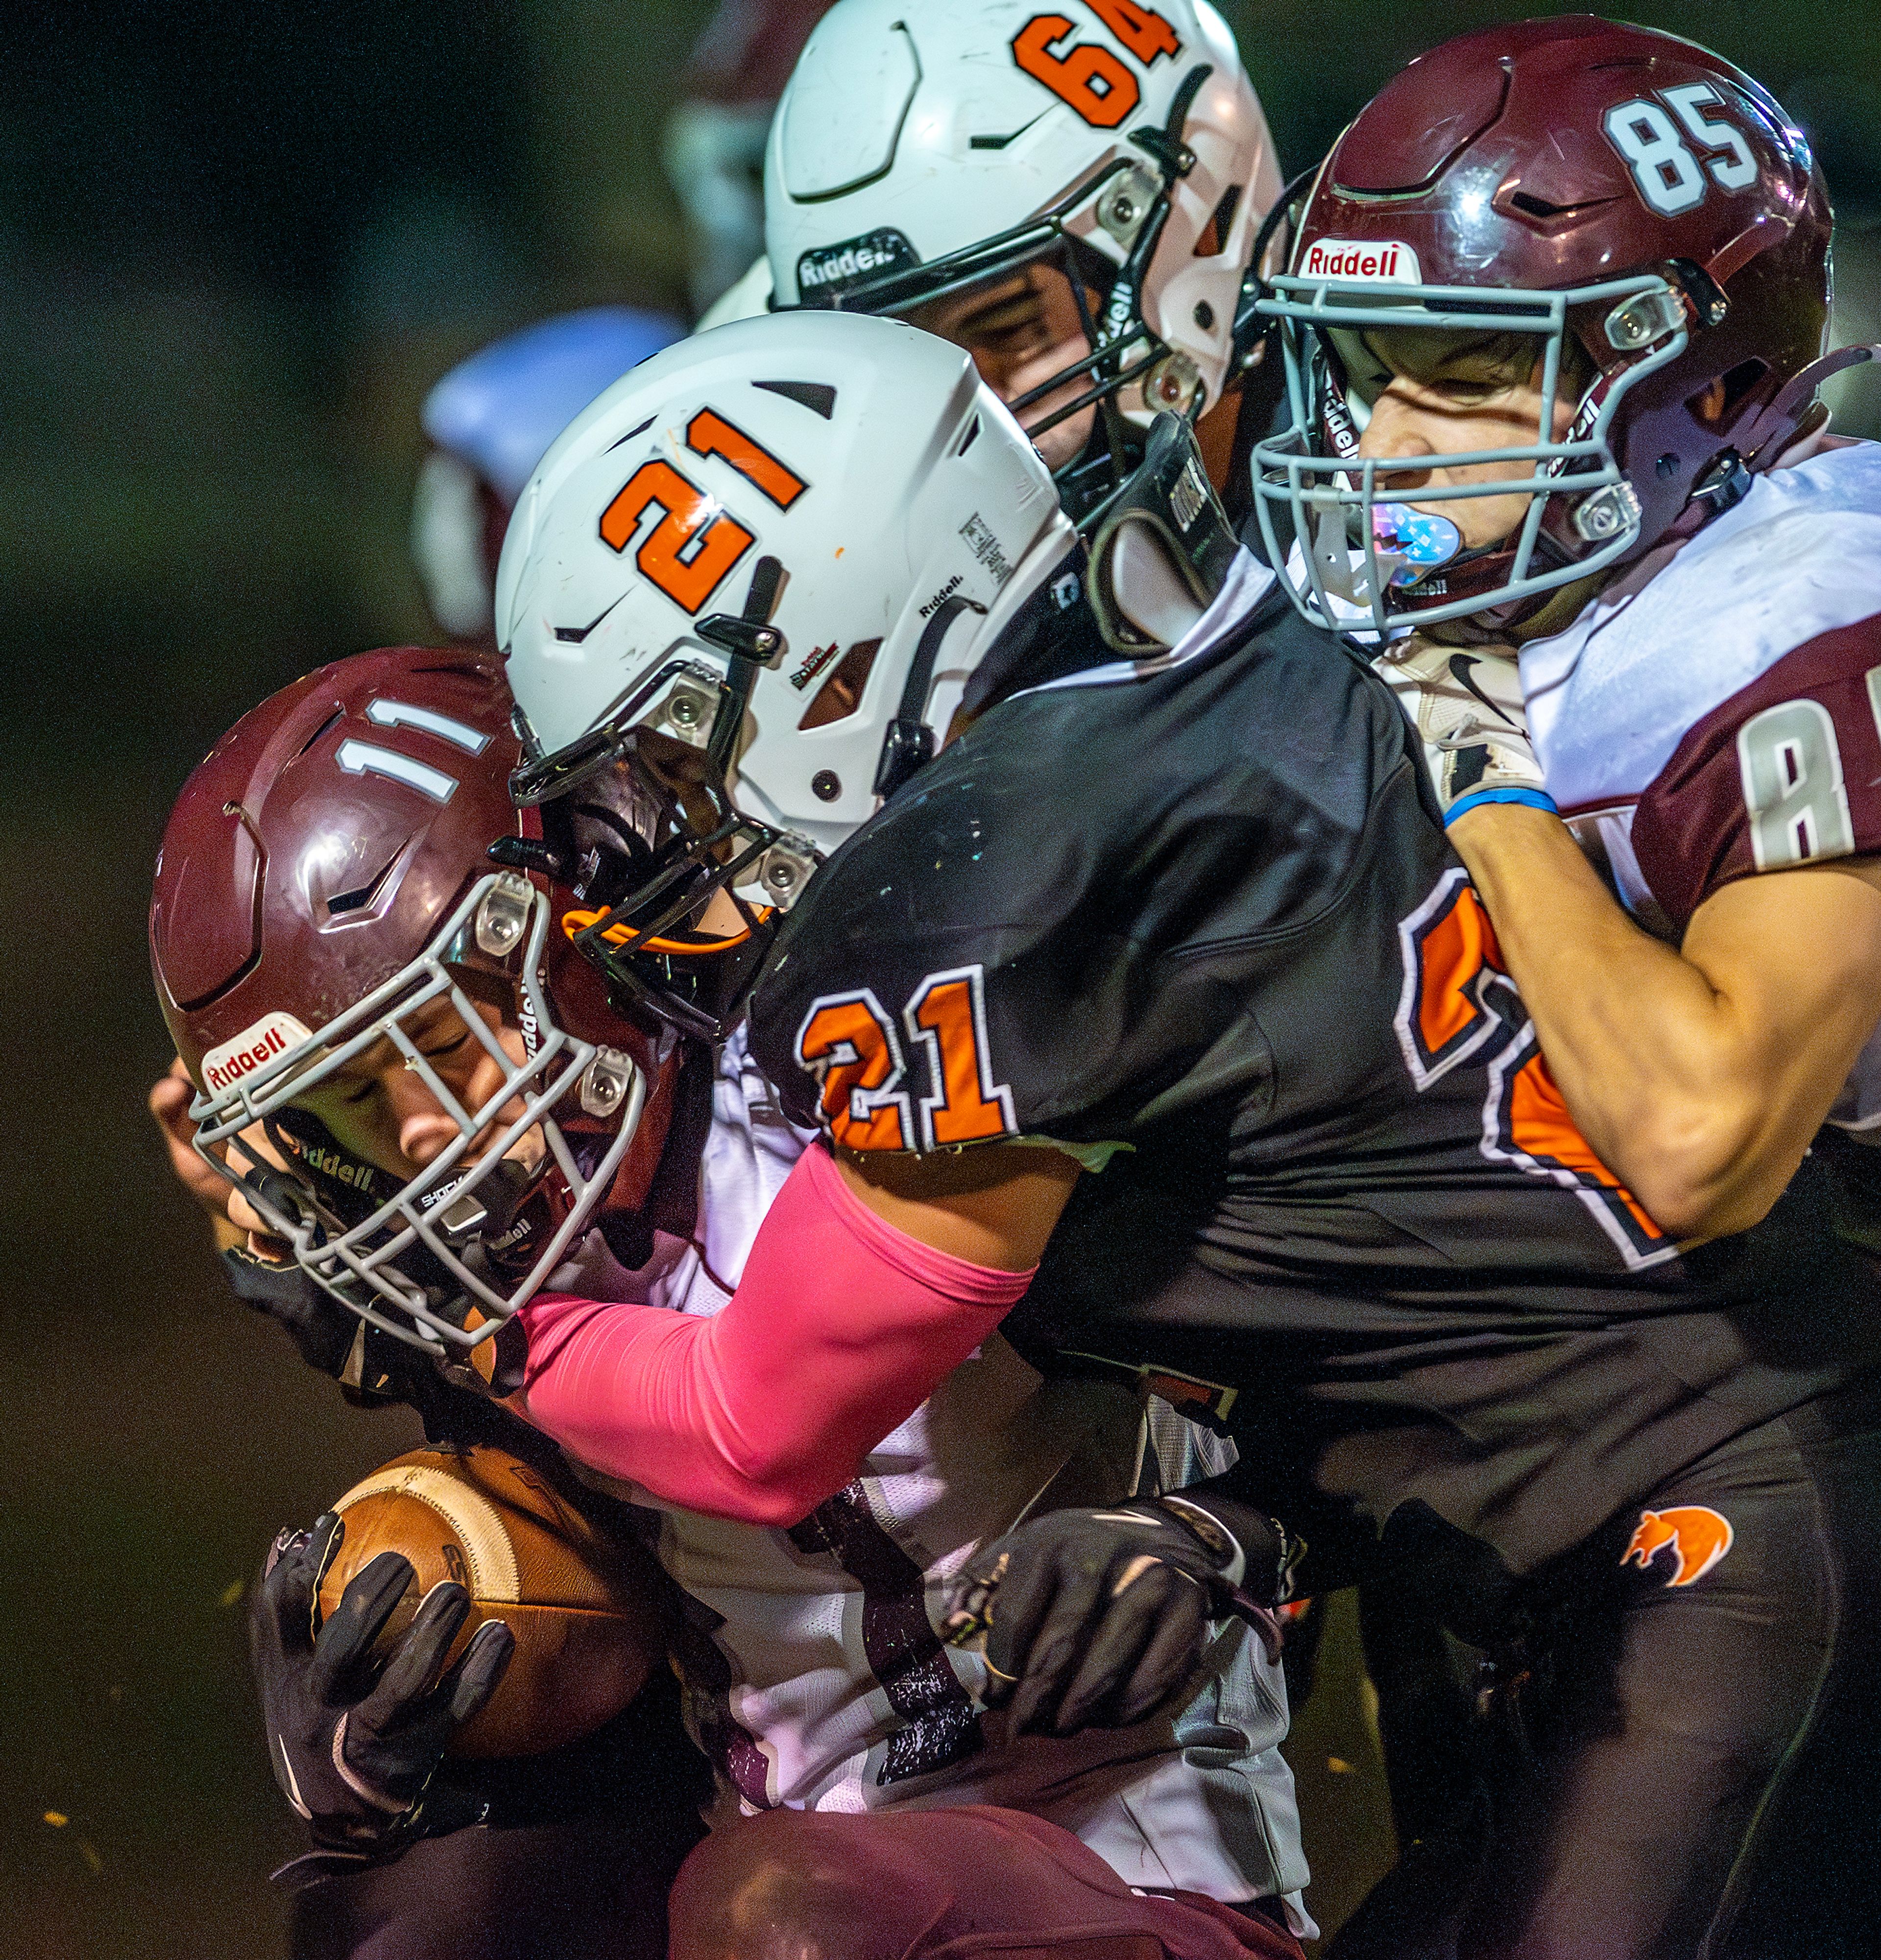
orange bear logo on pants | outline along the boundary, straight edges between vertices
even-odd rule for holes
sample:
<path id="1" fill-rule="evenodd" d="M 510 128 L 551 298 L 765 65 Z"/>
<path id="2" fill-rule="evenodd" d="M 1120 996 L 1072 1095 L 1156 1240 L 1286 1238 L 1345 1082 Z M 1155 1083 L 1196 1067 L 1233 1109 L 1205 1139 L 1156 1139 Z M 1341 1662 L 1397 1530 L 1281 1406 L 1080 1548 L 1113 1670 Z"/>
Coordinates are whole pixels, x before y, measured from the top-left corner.
<path id="1" fill-rule="evenodd" d="M 1692 1584 L 1714 1567 L 1728 1553 L 1734 1538 L 1733 1527 L 1723 1516 L 1706 1506 L 1671 1507 L 1662 1511 L 1644 1510 L 1620 1564 L 1636 1561 L 1642 1569 L 1650 1568 L 1661 1551 L 1670 1547 L 1675 1563 L 1666 1586 L 1676 1588 Z"/>

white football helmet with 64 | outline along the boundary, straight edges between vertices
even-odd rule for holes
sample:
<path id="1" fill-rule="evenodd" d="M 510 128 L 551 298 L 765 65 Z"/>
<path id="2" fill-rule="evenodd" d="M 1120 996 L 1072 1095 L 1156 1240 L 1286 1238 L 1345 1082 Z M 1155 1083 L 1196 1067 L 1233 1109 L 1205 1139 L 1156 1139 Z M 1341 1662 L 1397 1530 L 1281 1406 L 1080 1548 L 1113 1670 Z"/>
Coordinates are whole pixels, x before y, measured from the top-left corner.
<path id="1" fill-rule="evenodd" d="M 1090 489 L 1101 492 L 1122 469 L 1122 419 L 1144 428 L 1166 409 L 1195 415 L 1217 402 L 1232 380 L 1236 311 L 1258 227 L 1281 188 L 1266 122 L 1230 31 L 1208 0 L 1058 0 L 1043 11 L 1030 0 L 985 0 L 914 10 L 897 0 L 841 0 L 814 30 L 778 103 L 765 159 L 765 231 L 776 307 L 820 307 L 909 317 L 946 333 L 933 314 L 941 304 L 1042 262 L 1065 273 L 1076 310 L 1065 362 L 1001 392 L 1049 457 L 1062 462 L 1048 433 L 1063 424 L 1084 430 L 1100 412 Z"/>

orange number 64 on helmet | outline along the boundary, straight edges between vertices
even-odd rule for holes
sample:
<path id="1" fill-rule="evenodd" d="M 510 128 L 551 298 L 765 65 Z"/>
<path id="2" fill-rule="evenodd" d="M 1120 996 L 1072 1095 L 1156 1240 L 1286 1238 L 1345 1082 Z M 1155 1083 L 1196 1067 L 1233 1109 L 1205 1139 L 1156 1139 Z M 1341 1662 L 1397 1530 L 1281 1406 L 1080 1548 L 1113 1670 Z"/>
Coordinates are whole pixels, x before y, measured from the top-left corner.
<path id="1" fill-rule="evenodd" d="M 1048 87 L 1093 128 L 1114 129 L 1136 107 L 1141 98 L 1140 85 L 1125 63 L 1102 43 L 1084 42 L 1060 56 L 1055 46 L 1074 30 L 1074 21 L 1061 14 L 1043 14 L 1029 20 L 1011 44 L 1019 68 Z M 1160 56 L 1178 54 L 1181 44 L 1173 26 L 1163 16 L 1131 0 L 1090 0 L 1093 10 L 1147 68 Z"/>
<path id="2" fill-rule="evenodd" d="M 1138 104 L 1141 91 L 1135 78 L 1118 56 L 1101 44 L 1084 42 L 1061 56 L 1054 52 L 1054 44 L 1072 31 L 1074 23 L 1064 15 L 1041 14 L 1028 22 L 1011 43 L 1014 59 L 1020 69 L 1043 84 L 1094 128 L 1116 128 Z"/>

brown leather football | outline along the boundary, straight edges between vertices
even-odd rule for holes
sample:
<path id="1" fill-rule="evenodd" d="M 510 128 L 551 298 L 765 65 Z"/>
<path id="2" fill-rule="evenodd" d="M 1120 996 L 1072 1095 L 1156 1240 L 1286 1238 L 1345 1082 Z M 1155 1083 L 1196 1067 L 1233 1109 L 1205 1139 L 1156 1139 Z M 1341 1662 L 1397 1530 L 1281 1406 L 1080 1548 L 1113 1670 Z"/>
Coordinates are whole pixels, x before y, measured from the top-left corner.
<path id="1" fill-rule="evenodd" d="M 411 1561 L 416 1574 L 380 1639 L 382 1650 L 404 1632 L 426 1591 L 447 1579 L 464 1586 L 474 1605 L 448 1657 L 454 1662 L 484 1619 L 501 1619 L 516 1638 L 514 1656 L 489 1704 L 457 1734 L 450 1753 L 463 1756 L 504 1757 L 539 1753 L 584 1736 L 625 1709 L 665 1655 L 664 1576 L 644 1548 L 597 1532 L 531 1467 L 495 1446 L 427 1446 L 399 1457 L 356 1485 L 333 1506 L 345 1520 L 344 1543 L 321 1584 L 321 1616 L 333 1612 L 348 1582 L 379 1551 L 396 1551 Z"/>

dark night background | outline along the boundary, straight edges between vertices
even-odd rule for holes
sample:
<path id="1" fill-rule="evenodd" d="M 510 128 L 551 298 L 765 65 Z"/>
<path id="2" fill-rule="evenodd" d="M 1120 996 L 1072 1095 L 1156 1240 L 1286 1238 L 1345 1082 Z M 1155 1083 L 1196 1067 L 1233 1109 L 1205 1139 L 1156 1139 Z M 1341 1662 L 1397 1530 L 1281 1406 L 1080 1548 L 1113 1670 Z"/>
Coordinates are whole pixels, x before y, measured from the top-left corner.
<path id="1" fill-rule="evenodd" d="M 404 545 L 423 393 L 457 359 L 496 334 L 546 313 L 602 300 L 680 307 L 685 239 L 656 155 L 659 129 L 708 0 L 329 0 L 309 8 L 260 0 L 75 3 L 0 11 L 0 624 L 7 693 L 0 755 L 9 815 L 0 836 L 7 1048 L 4 1201 L 12 1218 L 0 1360 L 0 1945 L 39 1960 L 257 1960 L 282 1952 L 285 1908 L 265 1875 L 301 1845 L 269 1778 L 247 1684 L 242 1592 L 275 1526 L 301 1521 L 407 1441 L 399 1418 L 354 1414 L 223 1291 L 199 1219 L 170 1185 L 142 1097 L 168 1058 L 142 940 L 150 865 L 170 798 L 209 743 L 266 692 L 339 654 L 428 632 Z M 1712 0 L 1632 14 L 1714 45 L 1765 81 L 1815 138 L 1838 205 L 1841 340 L 1881 338 L 1881 14 L 1870 0 L 1784 8 Z M 1290 172 L 1310 162 L 1383 79 L 1424 46 L 1510 11 L 1466 0 L 1256 4 L 1226 5 Z M 1372 1772 L 1326 1764 L 1340 1733 L 1337 1710 L 1314 1713 L 1297 1752 L 1319 1827 L 1373 1812 Z M 1837 425 L 1881 434 L 1881 385 L 1842 387 Z M 1321 1838 L 1323 1916 L 1341 1882 Z"/>

